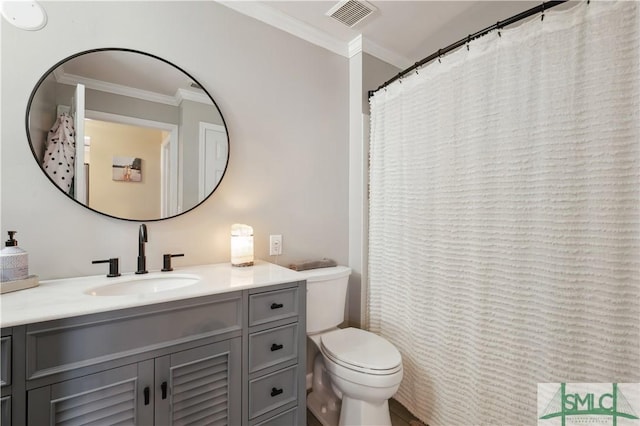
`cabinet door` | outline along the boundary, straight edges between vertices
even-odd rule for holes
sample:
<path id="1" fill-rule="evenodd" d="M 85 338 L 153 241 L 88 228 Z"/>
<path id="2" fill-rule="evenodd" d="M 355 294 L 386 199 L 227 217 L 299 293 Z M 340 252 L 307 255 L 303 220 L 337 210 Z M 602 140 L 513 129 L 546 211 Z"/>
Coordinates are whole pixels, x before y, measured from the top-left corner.
<path id="1" fill-rule="evenodd" d="M 5 426 L 11 426 L 11 396 L 7 396 L 0 398 L 0 425 Z"/>
<path id="2" fill-rule="evenodd" d="M 32 390 L 28 392 L 28 424 L 32 426 L 81 424 L 79 425 L 153 425 L 153 379 L 154 365 L 152 360 L 109 370 Z"/>
<path id="3" fill-rule="evenodd" d="M 199 424 L 216 425 L 239 425 L 241 420 L 241 338 L 235 338 L 230 340 L 203 346 L 156 359 L 156 425 L 169 424 L 174 426 Z M 163 382 L 168 392 L 166 399 L 162 399 Z M 168 423 L 160 422 L 163 418 L 168 418 Z"/>
<path id="4" fill-rule="evenodd" d="M 5 386 L 11 385 L 11 369 L 12 365 L 11 354 L 12 350 L 11 343 L 11 336 L 5 336 L 0 339 L 0 386 L 4 387 Z"/>

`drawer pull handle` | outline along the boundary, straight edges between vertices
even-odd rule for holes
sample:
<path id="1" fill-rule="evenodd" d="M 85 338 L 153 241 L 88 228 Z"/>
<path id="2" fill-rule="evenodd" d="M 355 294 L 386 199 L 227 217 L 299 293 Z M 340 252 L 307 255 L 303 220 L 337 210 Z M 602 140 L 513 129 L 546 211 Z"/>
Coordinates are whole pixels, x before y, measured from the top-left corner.
<path id="1" fill-rule="evenodd" d="M 150 389 L 147 385 L 147 387 L 145 387 L 143 391 L 144 397 L 144 405 L 149 405 L 150 401 Z"/>
<path id="2" fill-rule="evenodd" d="M 162 398 L 163 400 L 167 398 L 167 383 L 165 380 L 161 385 Z"/>
<path id="3" fill-rule="evenodd" d="M 281 344 L 275 344 L 275 343 L 271 345 L 271 351 L 275 351 L 283 349 L 283 345 Z"/>
<path id="4" fill-rule="evenodd" d="M 274 387 L 273 387 L 271 391 L 271 397 L 274 397 L 283 393 L 283 389 L 282 388 L 278 389 Z"/>
<path id="5" fill-rule="evenodd" d="M 272 303 L 271 305 L 271 309 L 273 310 L 283 308 L 283 304 L 279 303 Z"/>

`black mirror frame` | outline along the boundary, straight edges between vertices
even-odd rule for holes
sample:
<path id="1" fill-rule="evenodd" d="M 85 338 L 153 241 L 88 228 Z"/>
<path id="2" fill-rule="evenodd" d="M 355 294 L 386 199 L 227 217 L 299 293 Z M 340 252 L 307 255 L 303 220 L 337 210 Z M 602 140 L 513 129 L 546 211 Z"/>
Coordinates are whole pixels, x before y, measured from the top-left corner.
<path id="1" fill-rule="evenodd" d="M 70 199 L 82 207 L 107 217 L 134 222 L 155 222 L 169 219 L 181 216 L 193 210 L 204 203 L 216 190 L 224 178 L 227 170 L 231 153 L 231 146 L 228 126 L 220 109 L 214 99 L 204 87 L 190 74 L 178 66 L 158 56 L 149 53 L 127 48 L 106 47 L 87 50 L 72 55 L 61 60 L 47 70 L 38 81 L 32 91 L 27 105 L 25 123 L 26 132 L 29 146 L 36 162 L 43 173 L 54 187 Z M 55 183 L 51 177 L 45 172 L 43 167 L 39 160 L 32 143 L 30 131 L 30 114 L 32 103 L 36 93 L 44 81 L 53 71 L 66 62 L 79 56 L 91 53 L 101 52 L 102 51 L 120 51 L 145 55 L 160 61 L 182 72 L 201 88 L 207 96 L 210 99 L 220 115 L 227 137 L 227 159 L 223 173 L 216 185 L 206 197 L 194 206 L 186 210 L 175 215 L 153 219 L 132 219 L 115 216 L 92 208 L 84 204 L 72 197 Z"/>

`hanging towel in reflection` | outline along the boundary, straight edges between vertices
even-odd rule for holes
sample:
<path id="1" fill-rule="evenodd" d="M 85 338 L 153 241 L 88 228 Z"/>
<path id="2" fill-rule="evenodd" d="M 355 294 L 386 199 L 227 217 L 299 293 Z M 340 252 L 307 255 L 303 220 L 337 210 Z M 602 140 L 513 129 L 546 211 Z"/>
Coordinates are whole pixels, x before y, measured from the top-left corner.
<path id="1" fill-rule="evenodd" d="M 69 193 L 71 189 L 72 180 L 74 175 L 75 141 L 75 132 L 73 122 L 73 118 L 67 113 L 62 113 L 57 119 L 47 136 L 47 144 L 43 164 L 44 169 L 47 174 L 60 188 Z"/>

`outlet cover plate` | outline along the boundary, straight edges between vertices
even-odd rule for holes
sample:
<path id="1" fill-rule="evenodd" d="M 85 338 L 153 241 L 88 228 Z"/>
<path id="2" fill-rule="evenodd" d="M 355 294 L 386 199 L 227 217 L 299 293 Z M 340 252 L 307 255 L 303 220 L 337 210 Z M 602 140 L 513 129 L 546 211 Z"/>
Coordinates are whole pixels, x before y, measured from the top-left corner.
<path id="1" fill-rule="evenodd" d="M 283 254 L 282 253 L 282 235 L 270 235 L 269 254 L 272 256 L 276 255 L 275 256 Z"/>

